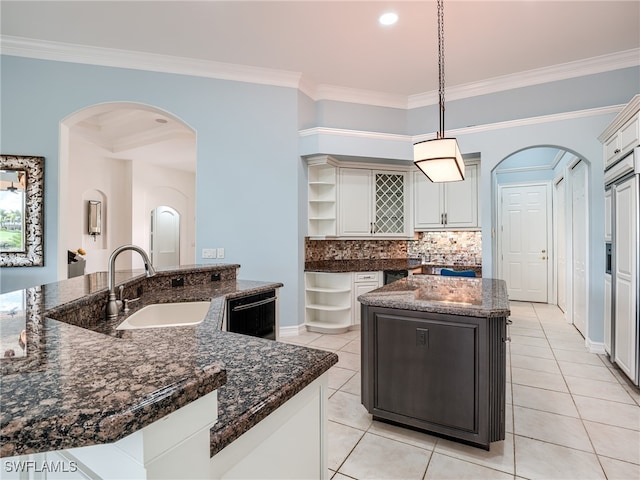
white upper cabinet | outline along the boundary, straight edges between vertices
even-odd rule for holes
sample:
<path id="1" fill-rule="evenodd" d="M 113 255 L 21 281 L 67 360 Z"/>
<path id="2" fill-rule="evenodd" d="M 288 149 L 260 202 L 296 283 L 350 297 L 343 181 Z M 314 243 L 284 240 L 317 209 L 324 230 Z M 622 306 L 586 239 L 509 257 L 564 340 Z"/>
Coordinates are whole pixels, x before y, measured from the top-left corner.
<path id="1" fill-rule="evenodd" d="M 632 149 L 640 144 L 640 94 L 635 96 L 615 118 L 603 133 L 598 138 L 603 143 L 604 155 L 604 168 L 608 168 L 627 155 Z"/>
<path id="2" fill-rule="evenodd" d="M 409 208 L 407 182 L 407 172 L 365 169 L 359 168 L 339 168 L 339 189 L 338 203 L 339 219 L 339 237 L 377 237 L 396 238 L 409 236 L 408 220 Z"/>
<path id="3" fill-rule="evenodd" d="M 465 179 L 459 182 L 433 183 L 420 171 L 414 171 L 414 230 L 475 229 L 480 228 L 479 203 L 479 163 L 471 163 L 465 165 Z"/>

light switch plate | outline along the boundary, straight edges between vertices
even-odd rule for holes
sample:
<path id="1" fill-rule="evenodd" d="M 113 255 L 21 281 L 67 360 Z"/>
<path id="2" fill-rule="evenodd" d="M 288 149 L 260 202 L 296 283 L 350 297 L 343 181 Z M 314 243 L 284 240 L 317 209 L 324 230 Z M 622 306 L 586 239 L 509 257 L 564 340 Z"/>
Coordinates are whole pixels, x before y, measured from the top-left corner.
<path id="1" fill-rule="evenodd" d="M 205 259 L 215 259 L 216 257 L 216 249 L 214 248 L 203 248 L 202 251 L 202 258 Z"/>
<path id="2" fill-rule="evenodd" d="M 217 258 L 224 258 L 225 254 L 225 249 L 220 247 L 218 248 L 217 249 Z"/>

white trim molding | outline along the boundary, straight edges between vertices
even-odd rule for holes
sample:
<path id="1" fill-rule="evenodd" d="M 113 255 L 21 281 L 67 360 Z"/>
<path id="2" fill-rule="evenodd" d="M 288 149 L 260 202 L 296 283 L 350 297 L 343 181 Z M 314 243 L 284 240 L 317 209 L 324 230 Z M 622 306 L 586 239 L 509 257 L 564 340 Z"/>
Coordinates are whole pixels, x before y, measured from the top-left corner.
<path id="1" fill-rule="evenodd" d="M 298 89 L 315 101 L 327 100 L 403 109 L 411 109 L 438 104 L 437 91 L 432 91 L 408 96 L 349 88 L 324 84 L 319 85 L 299 72 L 295 72 L 173 56 L 106 48 L 32 39 L 14 36 L 0 35 L 0 54 L 48 60 L 170 73 L 293 88 Z M 469 84 L 447 87 L 447 100 L 461 99 L 518 88 L 621 69 L 640 65 L 640 48 L 615 53 L 493 78 Z"/>
<path id="2" fill-rule="evenodd" d="M 595 342 L 587 338 L 585 341 L 586 347 L 589 352 L 592 353 L 604 355 L 609 355 L 606 351 L 605 346 L 603 342 Z"/>
<path id="3" fill-rule="evenodd" d="M 469 84 L 447 87 L 447 101 L 456 100 L 494 93 L 507 90 L 526 87 L 546 83 L 616 70 L 640 65 L 640 49 L 636 48 L 608 55 L 599 56 L 577 61 L 492 78 Z M 407 105 L 409 109 L 437 104 L 437 98 L 434 92 L 429 92 L 416 95 L 409 96 Z"/>
<path id="4" fill-rule="evenodd" d="M 26 38 L 1 35 L 0 40 L 0 52 L 5 55 L 102 66 L 187 75 L 293 88 L 298 88 L 301 78 L 301 73 L 204 60 L 108 48 L 92 47 L 59 42 L 34 40 Z"/>
<path id="5" fill-rule="evenodd" d="M 307 331 L 304 323 L 299 325 L 289 326 L 281 326 L 279 329 L 279 338 L 290 337 L 297 336 Z"/>
<path id="6" fill-rule="evenodd" d="M 448 135 L 455 137 L 465 135 L 497 130 L 520 127 L 538 124 L 557 122 L 602 115 L 617 114 L 623 109 L 625 105 L 616 105 L 569 112 L 527 118 L 447 130 Z M 299 138 L 312 137 L 328 137 L 355 138 L 372 140 L 389 141 L 404 143 L 414 143 L 435 138 L 435 133 L 421 134 L 416 136 L 344 129 L 328 127 L 314 127 L 298 131 Z"/>

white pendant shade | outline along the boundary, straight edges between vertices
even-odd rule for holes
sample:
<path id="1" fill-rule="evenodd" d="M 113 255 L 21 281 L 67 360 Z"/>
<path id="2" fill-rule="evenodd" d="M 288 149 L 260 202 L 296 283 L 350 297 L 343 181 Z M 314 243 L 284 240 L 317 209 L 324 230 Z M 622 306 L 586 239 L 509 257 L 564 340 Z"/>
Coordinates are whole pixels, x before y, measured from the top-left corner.
<path id="1" fill-rule="evenodd" d="M 414 144 L 414 164 L 433 182 L 448 182 L 464 180 L 465 165 L 456 140 L 455 138 L 439 138 L 441 139 L 428 140 Z"/>

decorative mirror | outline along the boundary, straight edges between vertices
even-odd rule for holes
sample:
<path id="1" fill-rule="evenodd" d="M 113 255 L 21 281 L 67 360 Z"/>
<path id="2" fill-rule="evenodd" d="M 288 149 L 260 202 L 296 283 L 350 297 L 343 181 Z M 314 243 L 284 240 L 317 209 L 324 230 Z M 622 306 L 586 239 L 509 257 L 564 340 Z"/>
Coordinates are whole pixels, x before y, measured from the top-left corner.
<path id="1" fill-rule="evenodd" d="M 0 267 L 40 266 L 44 265 L 43 242 L 44 233 L 43 226 L 44 172 L 44 157 L 5 155 L 1 155 L 0 160 Z"/>

